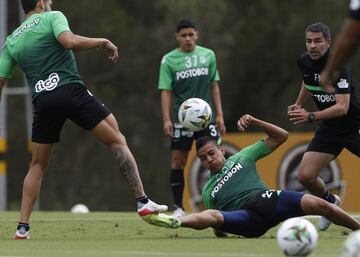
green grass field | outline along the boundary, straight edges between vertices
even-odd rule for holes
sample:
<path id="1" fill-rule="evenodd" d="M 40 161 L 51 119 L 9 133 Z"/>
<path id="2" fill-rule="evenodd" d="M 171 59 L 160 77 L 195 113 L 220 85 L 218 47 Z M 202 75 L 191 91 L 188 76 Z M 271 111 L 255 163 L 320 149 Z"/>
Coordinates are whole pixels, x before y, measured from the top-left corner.
<path id="1" fill-rule="evenodd" d="M 233 257 L 237 256 L 252 257 L 276 257 L 283 256 L 278 248 L 275 236 L 277 228 L 272 229 L 263 237 L 256 239 L 246 239 L 233 236 L 226 238 L 216 238 L 210 229 L 199 231 L 183 228 L 172 230 L 149 225 L 137 217 L 136 213 L 95 212 L 87 214 L 72 214 L 68 212 L 34 212 L 31 221 L 31 240 L 18 241 L 11 239 L 14 233 L 18 218 L 18 212 L 0 212 L 0 257 L 15 257 L 19 256 L 36 257 L 122 257 L 151 256 L 218 257 Z M 324 257 L 340 257 L 343 242 L 350 231 L 337 226 L 332 225 L 328 231 L 320 233 L 317 249 L 309 256 Z M 311 221 L 318 222 L 317 218 Z"/>

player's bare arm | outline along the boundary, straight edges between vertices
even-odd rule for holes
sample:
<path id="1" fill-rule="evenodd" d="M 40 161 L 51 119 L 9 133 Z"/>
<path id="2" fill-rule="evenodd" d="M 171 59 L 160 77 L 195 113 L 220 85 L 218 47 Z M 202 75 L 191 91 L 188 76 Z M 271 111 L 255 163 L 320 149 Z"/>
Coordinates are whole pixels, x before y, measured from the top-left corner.
<path id="1" fill-rule="evenodd" d="M 107 54 L 108 58 L 114 62 L 117 62 L 119 56 L 117 47 L 109 40 L 105 38 L 92 38 L 76 35 L 69 31 L 65 31 L 58 36 L 58 40 L 63 47 L 67 49 L 78 50 L 84 50 L 96 48 L 100 49 L 104 49 L 105 53 Z"/>
<path id="2" fill-rule="evenodd" d="M 5 86 L 7 81 L 7 79 L 6 78 L 0 77 L 0 100 L 1 102 L 2 90 Z"/>
<path id="3" fill-rule="evenodd" d="M 285 130 L 275 125 L 256 118 L 248 114 L 244 114 L 237 122 L 237 124 L 240 131 L 244 131 L 249 127 L 247 126 L 253 125 L 257 126 L 263 129 L 263 131 L 269 136 L 264 139 L 265 144 L 269 147 L 274 150 L 287 140 L 288 136 L 288 132 Z"/>
<path id="4" fill-rule="evenodd" d="M 161 104 L 163 120 L 163 124 L 164 135 L 172 137 L 173 135 L 173 124 L 171 120 L 170 110 L 171 106 L 171 96 L 172 92 L 169 90 L 162 90 L 161 93 Z"/>
<path id="5" fill-rule="evenodd" d="M 291 120 L 294 124 L 298 124 L 305 123 L 309 122 L 317 120 L 324 120 L 331 119 L 346 115 L 348 111 L 349 107 L 350 99 L 350 95 L 348 94 L 336 94 L 335 96 L 336 100 L 336 104 L 329 107 L 321 111 L 311 112 L 307 111 L 305 108 L 300 108 L 289 112 L 290 122 Z M 314 115 L 313 119 L 310 121 L 309 118 L 309 114 L 311 113 Z"/>
<path id="6" fill-rule="evenodd" d="M 297 99 L 293 105 L 288 106 L 288 116 L 290 112 L 296 109 L 300 109 L 302 107 L 302 103 L 309 97 L 310 93 L 305 87 L 304 82 L 302 82 L 301 90 L 300 91 Z"/>
<path id="7" fill-rule="evenodd" d="M 212 98 L 215 108 L 216 113 L 216 117 L 215 121 L 218 129 L 221 135 L 223 135 L 226 133 L 226 129 L 224 121 L 222 107 L 221 101 L 220 90 L 217 81 L 213 81 L 211 84 L 211 92 Z"/>
<path id="8" fill-rule="evenodd" d="M 331 85 L 333 82 L 337 80 L 339 74 L 339 70 L 349 58 L 355 50 L 360 39 L 360 21 L 358 20 L 348 18 L 344 23 L 341 30 L 340 34 L 337 38 L 332 55 L 326 65 L 321 75 L 321 83 L 324 88 L 327 92 L 332 88 Z"/>

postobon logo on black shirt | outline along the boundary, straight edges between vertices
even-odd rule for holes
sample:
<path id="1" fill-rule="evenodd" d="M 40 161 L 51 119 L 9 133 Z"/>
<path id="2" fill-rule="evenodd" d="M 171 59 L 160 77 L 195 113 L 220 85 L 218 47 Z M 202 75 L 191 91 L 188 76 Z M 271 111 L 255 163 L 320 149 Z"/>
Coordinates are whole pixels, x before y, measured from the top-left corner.
<path id="1" fill-rule="evenodd" d="M 42 91 L 50 91 L 56 88 L 60 79 L 57 73 L 51 73 L 46 81 L 40 80 L 36 83 L 35 88 L 36 93 L 38 93 Z"/>
<path id="2" fill-rule="evenodd" d="M 306 190 L 298 180 L 298 174 L 299 166 L 303 156 L 308 144 L 299 144 L 287 152 L 285 156 L 282 160 L 278 174 L 278 184 L 279 188 L 297 191 L 304 191 Z M 343 195 L 345 187 L 345 183 L 342 178 L 339 165 L 337 161 L 333 159 L 326 167 L 322 169 L 319 175 L 325 183 L 328 190 L 335 190 L 336 194 Z"/>

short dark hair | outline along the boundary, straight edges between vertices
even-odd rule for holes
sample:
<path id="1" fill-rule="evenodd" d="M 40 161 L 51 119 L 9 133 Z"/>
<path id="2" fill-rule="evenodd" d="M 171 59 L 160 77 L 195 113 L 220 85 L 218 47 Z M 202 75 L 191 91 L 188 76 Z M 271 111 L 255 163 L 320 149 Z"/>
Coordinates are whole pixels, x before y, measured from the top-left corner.
<path id="1" fill-rule="evenodd" d="M 308 32 L 321 32 L 326 40 L 330 40 L 331 38 L 331 33 L 329 27 L 323 23 L 319 22 L 312 24 L 308 26 L 305 30 L 305 37 Z"/>
<path id="2" fill-rule="evenodd" d="M 194 22 L 189 19 L 183 18 L 185 19 L 181 19 L 178 23 L 176 29 L 177 34 L 181 29 L 188 28 L 192 28 L 196 30 L 196 27 Z"/>
<path id="3" fill-rule="evenodd" d="M 202 136 L 198 138 L 197 137 L 196 144 L 196 150 L 197 152 L 200 148 L 209 143 L 213 143 L 214 145 L 219 146 L 214 138 L 213 138 L 209 136 Z"/>
<path id="4" fill-rule="evenodd" d="M 26 14 L 31 11 L 35 9 L 38 1 L 40 0 L 21 0 L 21 4 L 23 9 L 25 13 Z"/>

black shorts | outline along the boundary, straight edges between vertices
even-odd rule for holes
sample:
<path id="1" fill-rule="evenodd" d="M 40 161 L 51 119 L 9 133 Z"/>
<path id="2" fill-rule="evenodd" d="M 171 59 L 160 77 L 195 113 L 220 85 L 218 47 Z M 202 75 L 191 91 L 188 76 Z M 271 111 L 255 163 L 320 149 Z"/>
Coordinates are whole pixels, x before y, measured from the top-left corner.
<path id="1" fill-rule="evenodd" d="M 191 149 L 193 141 L 200 137 L 205 136 L 209 136 L 213 138 L 220 144 L 222 142 L 219 142 L 220 136 L 216 126 L 215 123 L 211 123 L 208 127 L 201 131 L 197 132 L 193 132 L 184 128 L 181 124 L 177 123 L 174 123 L 174 137 L 172 137 L 170 148 L 172 150 L 185 150 L 189 151 Z"/>
<path id="2" fill-rule="evenodd" d="M 268 190 L 259 192 L 256 196 L 249 200 L 241 210 L 235 211 L 220 211 L 224 217 L 224 222 L 222 226 L 219 230 L 230 233 L 247 237 L 258 237 L 266 233 L 270 229 L 286 219 L 305 215 L 301 208 L 301 199 L 305 193 L 300 192 L 283 190 Z"/>
<path id="3" fill-rule="evenodd" d="M 60 132 L 66 120 L 70 119 L 79 126 L 86 130 L 91 130 L 111 113 L 106 107 L 81 84 L 69 84 L 55 89 L 55 90 L 43 93 L 36 97 L 33 102 L 34 110 L 34 114 L 32 128 L 32 141 L 37 143 L 48 144 L 59 142 L 60 136 Z"/>
<path id="4" fill-rule="evenodd" d="M 334 155 L 335 157 L 339 155 L 344 148 L 345 148 L 354 154 L 360 157 L 360 134 L 358 129 L 354 131 L 342 134 L 337 133 L 333 133 L 330 131 L 322 128 L 318 128 L 313 138 L 307 148 L 306 153 L 311 151 L 316 152 L 326 153 Z"/>

